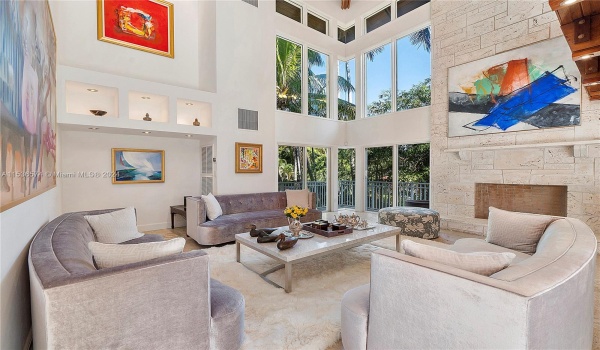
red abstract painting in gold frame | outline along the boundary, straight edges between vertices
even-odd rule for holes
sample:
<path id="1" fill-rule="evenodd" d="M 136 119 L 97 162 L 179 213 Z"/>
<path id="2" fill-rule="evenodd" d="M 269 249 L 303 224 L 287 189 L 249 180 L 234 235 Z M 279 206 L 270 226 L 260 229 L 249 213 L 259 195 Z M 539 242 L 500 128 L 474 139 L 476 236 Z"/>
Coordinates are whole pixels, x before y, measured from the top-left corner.
<path id="1" fill-rule="evenodd" d="M 236 164 L 235 173 L 262 173 L 262 144 L 235 143 Z"/>
<path id="2" fill-rule="evenodd" d="M 172 58 L 174 57 L 173 4 L 160 0 L 97 0 L 98 30 L 98 40 L 148 52 Z"/>

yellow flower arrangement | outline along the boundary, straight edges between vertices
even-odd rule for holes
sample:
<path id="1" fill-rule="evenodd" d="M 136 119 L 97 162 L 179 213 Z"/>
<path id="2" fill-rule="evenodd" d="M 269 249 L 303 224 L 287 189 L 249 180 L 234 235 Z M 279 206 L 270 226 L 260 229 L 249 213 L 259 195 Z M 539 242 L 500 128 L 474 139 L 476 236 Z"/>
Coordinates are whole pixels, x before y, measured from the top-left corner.
<path id="1" fill-rule="evenodd" d="M 297 219 L 306 215 L 308 211 L 308 208 L 296 206 L 291 206 L 293 207 L 289 207 L 285 208 L 284 213 L 287 217 L 294 219 Z"/>

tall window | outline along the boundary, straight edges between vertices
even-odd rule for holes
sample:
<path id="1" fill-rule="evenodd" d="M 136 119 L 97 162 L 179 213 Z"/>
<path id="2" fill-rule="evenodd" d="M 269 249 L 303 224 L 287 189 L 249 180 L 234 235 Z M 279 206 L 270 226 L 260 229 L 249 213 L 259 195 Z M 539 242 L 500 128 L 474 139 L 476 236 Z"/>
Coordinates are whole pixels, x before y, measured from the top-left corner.
<path id="1" fill-rule="evenodd" d="M 393 160 L 392 162 L 393 149 L 391 145 L 386 147 L 382 147 L 366 148 L 367 179 L 366 188 L 366 209 L 369 211 L 376 211 L 382 208 L 393 206 Z"/>
<path id="2" fill-rule="evenodd" d="M 338 119 L 347 121 L 356 119 L 355 85 L 355 58 L 348 61 L 338 61 Z"/>
<path id="3" fill-rule="evenodd" d="M 308 101 L 308 114 L 311 115 L 321 117 L 327 117 L 328 113 L 328 81 L 327 77 L 328 67 L 328 56 L 322 53 L 309 49 L 308 52 L 308 88 L 309 92 Z"/>
<path id="4" fill-rule="evenodd" d="M 366 113 L 367 117 L 379 115 L 391 112 L 391 89 L 392 85 L 391 60 L 391 43 L 390 43 L 365 53 L 366 71 L 366 104 L 367 108 Z"/>
<path id="5" fill-rule="evenodd" d="M 398 187 L 398 205 L 402 206 L 406 205 L 406 200 L 417 201 L 429 201 L 429 185 L 430 163 L 430 143 L 422 144 L 397 145 L 398 175 L 397 174 Z"/>
<path id="6" fill-rule="evenodd" d="M 316 195 L 317 201 L 317 209 L 322 210 L 327 210 L 327 186 L 328 180 L 327 171 L 328 155 L 329 149 L 325 148 L 320 148 L 292 146 L 279 146 L 278 183 L 278 191 L 284 191 L 287 189 L 298 189 L 307 188 Z M 304 180 L 306 178 L 306 185 Z"/>
<path id="7" fill-rule="evenodd" d="M 296 146 L 279 146 L 278 181 L 278 185 L 279 191 L 283 191 L 287 189 L 303 189 L 304 161 L 304 148 Z"/>
<path id="8" fill-rule="evenodd" d="M 350 149 L 338 149 L 338 204 L 339 208 L 355 208 L 355 184 L 356 162 L 356 149 L 348 148 Z"/>
<path id="9" fill-rule="evenodd" d="M 302 83 L 302 46 L 277 36 L 276 43 L 276 87 L 277 109 L 290 112 L 301 113 Z"/>
<path id="10" fill-rule="evenodd" d="M 317 209 L 322 210 L 326 210 L 327 206 L 327 188 L 328 178 L 327 174 L 328 152 L 327 148 L 306 147 L 307 168 L 307 172 L 306 176 L 307 180 L 307 187 L 309 191 L 315 193 L 317 200 Z"/>
<path id="11" fill-rule="evenodd" d="M 397 89 L 396 106 L 397 111 L 426 106 L 430 105 L 431 97 L 430 83 L 431 79 L 430 48 L 430 31 L 428 27 L 404 37 L 396 40 L 396 85 Z"/>

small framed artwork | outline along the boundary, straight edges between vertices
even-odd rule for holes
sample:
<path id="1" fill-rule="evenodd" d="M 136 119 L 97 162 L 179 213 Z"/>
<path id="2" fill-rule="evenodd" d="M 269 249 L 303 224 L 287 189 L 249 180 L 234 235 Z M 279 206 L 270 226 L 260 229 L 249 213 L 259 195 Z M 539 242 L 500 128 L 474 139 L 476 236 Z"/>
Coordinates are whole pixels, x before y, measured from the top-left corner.
<path id="1" fill-rule="evenodd" d="M 112 184 L 160 183 L 165 182 L 165 154 L 164 150 L 129 149 L 122 148 L 112 148 Z"/>
<path id="2" fill-rule="evenodd" d="M 97 29 L 98 40 L 107 42 L 164 56 L 174 58 L 174 39 L 173 4 L 162 0 L 97 0 L 97 16 L 98 20 Z"/>
<path id="3" fill-rule="evenodd" d="M 262 173 L 262 144 L 235 143 L 236 168 L 235 171 L 237 173 Z"/>

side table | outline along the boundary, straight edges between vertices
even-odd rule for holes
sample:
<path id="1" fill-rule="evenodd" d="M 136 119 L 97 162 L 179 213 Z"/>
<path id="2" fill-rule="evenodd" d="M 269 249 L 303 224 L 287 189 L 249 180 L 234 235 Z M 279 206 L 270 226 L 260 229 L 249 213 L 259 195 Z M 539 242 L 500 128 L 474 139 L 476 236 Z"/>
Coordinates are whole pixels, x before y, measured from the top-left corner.
<path id="1" fill-rule="evenodd" d="M 171 222 L 171 226 L 173 230 L 174 228 L 174 218 L 175 214 L 181 215 L 185 220 L 186 218 L 186 209 L 184 205 L 178 205 L 176 206 L 170 206 Z"/>

